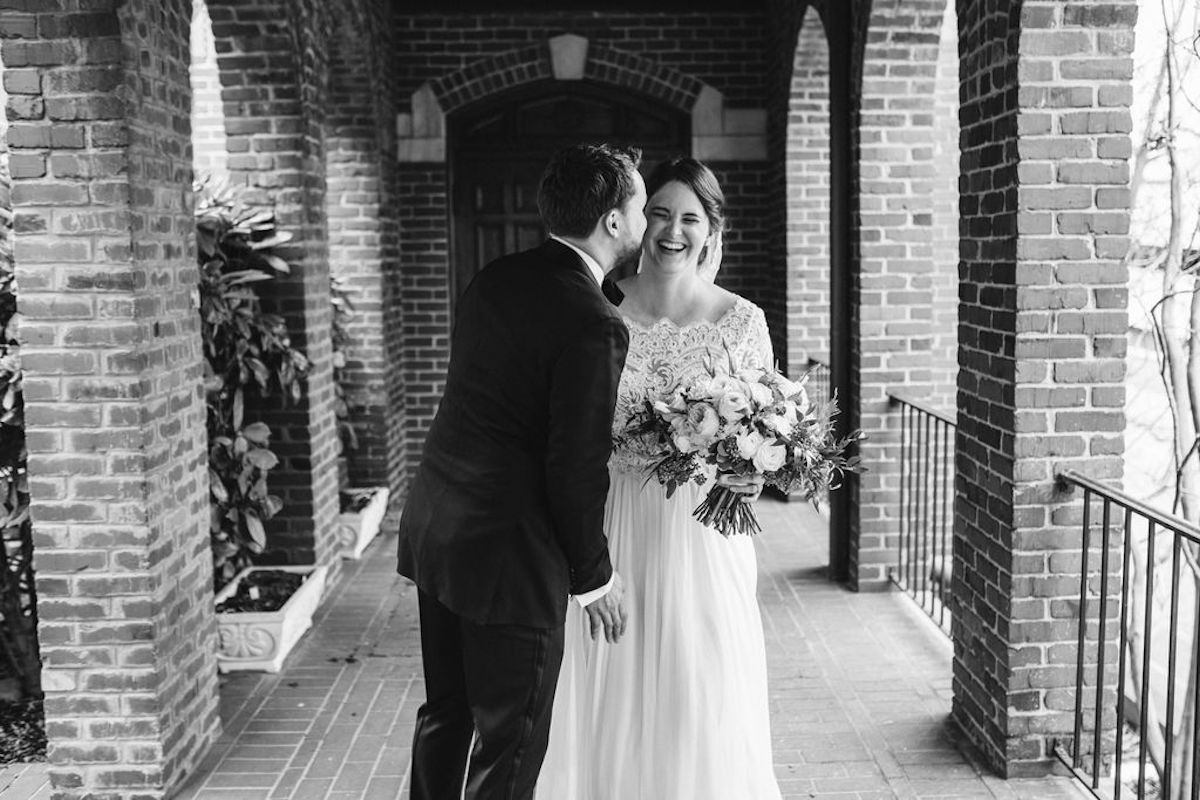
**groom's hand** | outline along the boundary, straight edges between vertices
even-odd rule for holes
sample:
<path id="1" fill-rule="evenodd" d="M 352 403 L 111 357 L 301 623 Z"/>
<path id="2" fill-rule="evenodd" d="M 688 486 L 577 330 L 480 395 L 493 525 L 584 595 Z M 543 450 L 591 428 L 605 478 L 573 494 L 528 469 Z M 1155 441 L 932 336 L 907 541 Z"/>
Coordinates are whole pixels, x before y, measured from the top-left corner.
<path id="1" fill-rule="evenodd" d="M 627 617 L 623 601 L 623 582 L 619 574 L 614 571 L 612 587 L 604 596 L 594 601 L 584 608 L 589 619 L 591 636 L 594 641 L 603 629 L 605 639 L 611 643 L 616 643 L 625 632 Z"/>

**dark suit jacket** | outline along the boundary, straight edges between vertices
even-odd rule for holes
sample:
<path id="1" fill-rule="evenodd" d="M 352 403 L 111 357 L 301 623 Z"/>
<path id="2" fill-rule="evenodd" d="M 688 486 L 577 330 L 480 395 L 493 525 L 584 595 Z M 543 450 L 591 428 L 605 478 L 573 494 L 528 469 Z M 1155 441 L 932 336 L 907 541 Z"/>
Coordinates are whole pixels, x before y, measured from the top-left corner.
<path id="1" fill-rule="evenodd" d="M 400 525 L 398 570 L 456 614 L 479 623 L 554 627 L 564 620 L 568 596 L 604 586 L 612 572 L 603 524 L 615 396 L 629 341 L 627 328 L 577 254 L 553 239 L 533 250 L 504 257 L 482 269 L 459 301 L 446 389 L 425 444 L 422 462 L 410 490 Z"/>

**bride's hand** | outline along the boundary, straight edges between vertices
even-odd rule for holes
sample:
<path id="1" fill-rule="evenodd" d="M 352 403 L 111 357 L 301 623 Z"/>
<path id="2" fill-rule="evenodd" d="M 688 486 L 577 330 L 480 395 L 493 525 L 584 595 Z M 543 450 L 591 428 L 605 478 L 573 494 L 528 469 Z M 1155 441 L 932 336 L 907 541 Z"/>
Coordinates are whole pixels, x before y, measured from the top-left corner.
<path id="1" fill-rule="evenodd" d="M 754 502 L 758 500 L 765 484 L 765 477 L 757 474 L 745 476 L 721 474 L 717 478 L 717 483 L 733 491 L 743 495 L 742 502 Z"/>

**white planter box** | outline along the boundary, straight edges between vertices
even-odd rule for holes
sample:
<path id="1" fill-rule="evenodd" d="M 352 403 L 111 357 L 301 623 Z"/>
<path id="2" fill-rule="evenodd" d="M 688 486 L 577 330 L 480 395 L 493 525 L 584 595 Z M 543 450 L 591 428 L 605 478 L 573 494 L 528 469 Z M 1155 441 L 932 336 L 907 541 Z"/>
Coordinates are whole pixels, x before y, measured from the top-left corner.
<path id="1" fill-rule="evenodd" d="M 226 612 L 217 614 L 219 639 L 218 668 L 220 672 L 243 671 L 279 672 L 285 658 L 311 625 L 312 617 L 322 598 L 328 566 L 279 566 L 275 567 L 250 567 L 238 573 L 214 598 L 219 603 L 232 595 L 242 578 L 253 571 L 278 570 L 308 574 L 307 578 L 279 610 L 272 612 Z"/>
<path id="2" fill-rule="evenodd" d="M 389 489 L 385 487 L 376 487 L 373 495 L 368 503 L 362 510 L 355 512 L 347 512 L 339 514 L 339 539 L 341 546 L 341 554 L 344 559 L 358 560 L 368 544 L 378 533 L 388 505 Z M 351 493 L 369 491 L 365 489 L 356 490 L 346 490 Z"/>

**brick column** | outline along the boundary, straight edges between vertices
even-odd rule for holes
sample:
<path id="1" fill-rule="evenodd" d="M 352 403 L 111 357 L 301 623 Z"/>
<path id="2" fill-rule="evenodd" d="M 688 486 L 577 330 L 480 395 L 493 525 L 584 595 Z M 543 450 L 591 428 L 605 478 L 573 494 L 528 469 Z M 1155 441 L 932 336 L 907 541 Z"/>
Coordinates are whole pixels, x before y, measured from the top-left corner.
<path id="1" fill-rule="evenodd" d="M 332 56 L 327 128 L 327 206 L 331 271 L 345 279 L 354 307 L 347 375 L 350 383 L 346 398 L 358 448 L 346 451 L 350 486 L 389 486 L 395 494 L 401 489 L 404 470 L 401 318 L 397 211 L 395 179 L 395 109 L 385 80 L 390 73 L 385 46 L 378 43 L 379 32 L 387 30 L 374 3 L 348 4 L 340 16 Z"/>
<path id="2" fill-rule="evenodd" d="M 1008 777 L 1045 770 L 1052 738 L 1069 730 L 1078 583 L 1081 506 L 1054 493 L 1054 473 L 1069 466 L 1099 479 L 1119 481 L 1122 475 L 1126 274 L 1122 265 L 1128 222 L 1128 172 L 1133 31 L 1137 10 L 1135 1 L 1101 3 L 1025 2 L 1019 10 L 958 1 L 963 108 L 961 337 L 953 587 L 954 717 L 995 768 Z"/>
<path id="3" fill-rule="evenodd" d="M 808 368 L 808 358 L 814 358 L 829 364 L 830 316 L 830 210 L 829 50 L 822 22 L 816 10 L 808 7 L 795 45 L 788 103 L 786 159 L 787 193 L 786 197 L 787 287 L 787 369 L 789 375 L 799 376 Z"/>
<path id="4" fill-rule="evenodd" d="M 89 12 L 4 13 L 3 42 L 12 168 L 28 444 L 50 776 L 56 799 L 165 797 L 196 762 L 217 733 L 216 643 L 209 550 L 204 401 L 199 320 L 192 299 L 196 284 L 190 180 L 188 42 L 191 7 L 187 0 L 118 0 L 88 4 Z"/>
<path id="5" fill-rule="evenodd" d="M 291 264 L 291 274 L 261 285 L 265 308 L 286 317 L 295 345 L 305 352 L 311 364 L 301 402 L 261 401 L 247 412 L 247 420 L 261 419 L 272 428 L 272 448 L 283 462 L 271 477 L 271 490 L 285 501 L 284 510 L 268 524 L 268 551 L 261 559 L 262 563 L 330 564 L 337 548 L 337 449 L 330 331 L 329 258 L 326 230 L 324 125 L 327 108 L 327 47 L 331 10 L 320 0 L 297 2 L 208 0 L 217 52 L 230 155 L 227 163 L 232 177 L 254 188 L 252 200 L 274 208 L 278 226 L 296 237 L 280 254 Z"/>
<path id="6" fill-rule="evenodd" d="M 858 449 L 870 471 L 846 481 L 851 500 L 850 580 L 859 589 L 885 588 L 888 566 L 894 562 L 899 524 L 899 422 L 889 407 L 888 392 L 901 391 L 924 400 L 930 395 L 932 375 L 930 370 L 932 289 L 930 277 L 932 258 L 933 97 L 937 67 L 939 32 L 946 7 L 945 0 L 915 0 L 874 4 L 864 45 L 858 143 L 859 168 L 858 221 L 859 256 L 851 287 L 851 377 L 854 402 L 844 409 L 851 428 L 860 428 L 869 436 Z"/>

